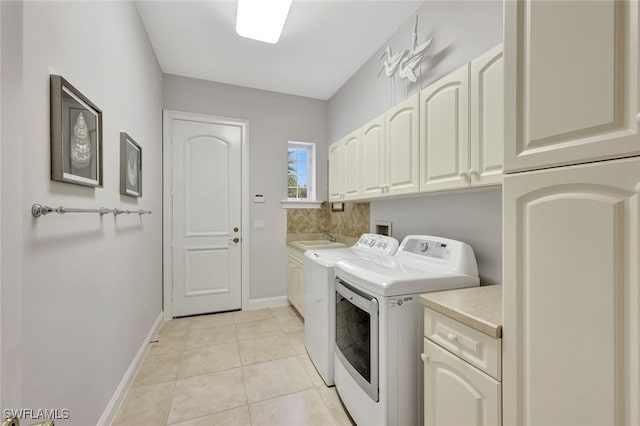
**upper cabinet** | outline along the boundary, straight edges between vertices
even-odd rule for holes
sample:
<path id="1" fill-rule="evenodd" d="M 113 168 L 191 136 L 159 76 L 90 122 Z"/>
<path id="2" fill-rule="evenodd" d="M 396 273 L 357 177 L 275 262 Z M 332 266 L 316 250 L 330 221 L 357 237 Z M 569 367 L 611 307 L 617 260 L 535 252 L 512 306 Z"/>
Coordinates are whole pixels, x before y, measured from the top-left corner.
<path id="1" fill-rule="evenodd" d="M 640 154 L 640 137 L 638 129 L 640 122 L 640 92 L 638 60 L 639 55 L 638 28 L 639 11 L 638 2 L 633 0 L 571 1 L 505 1 L 505 115 L 506 121 L 505 172 L 537 169 Z"/>
<path id="2" fill-rule="evenodd" d="M 361 195 L 361 166 L 362 162 L 361 151 L 361 131 L 358 129 L 339 141 L 329 146 L 329 201 L 344 201 L 358 199 Z"/>
<path id="3" fill-rule="evenodd" d="M 349 135 L 344 139 L 342 148 L 343 152 L 343 171 L 342 175 L 343 179 L 343 200 L 351 200 L 360 197 L 361 191 L 361 166 L 362 162 L 361 153 L 361 132 L 358 130 Z"/>
<path id="4" fill-rule="evenodd" d="M 498 185 L 502 183 L 504 147 L 504 73 L 503 44 L 497 46 L 471 62 L 470 67 L 470 165 L 469 174 L 471 186 Z"/>
<path id="5" fill-rule="evenodd" d="M 386 176 L 386 193 L 390 195 L 399 194 L 416 193 L 418 189 L 418 129 L 418 110 L 419 106 L 418 95 L 415 95 L 386 112 L 385 116 L 386 136 Z"/>
<path id="6" fill-rule="evenodd" d="M 329 147 L 329 201 L 362 200 L 395 195 L 447 190 L 490 185 L 500 185 L 502 181 L 502 163 L 504 147 L 504 91 L 503 48 L 499 45 L 406 100 Z"/>
<path id="7" fill-rule="evenodd" d="M 498 45 L 470 63 L 453 72 L 421 91 L 420 96 L 420 191 L 425 192 L 455 189 L 478 186 L 497 185 L 502 184 L 502 163 L 504 147 L 504 77 L 502 45 Z"/>
<path id="8" fill-rule="evenodd" d="M 361 131 L 362 179 L 362 196 L 365 198 L 371 198 L 381 196 L 386 189 L 386 146 L 385 123 L 385 114 L 382 115 L 363 126 Z"/>
<path id="9" fill-rule="evenodd" d="M 469 148 L 469 64 L 449 74 L 420 92 L 420 191 L 428 191 L 468 187 Z"/>
<path id="10" fill-rule="evenodd" d="M 341 201 L 343 196 L 342 185 L 342 163 L 343 159 L 342 152 L 342 140 L 329 146 L 328 161 L 328 197 L 330 201 Z"/>

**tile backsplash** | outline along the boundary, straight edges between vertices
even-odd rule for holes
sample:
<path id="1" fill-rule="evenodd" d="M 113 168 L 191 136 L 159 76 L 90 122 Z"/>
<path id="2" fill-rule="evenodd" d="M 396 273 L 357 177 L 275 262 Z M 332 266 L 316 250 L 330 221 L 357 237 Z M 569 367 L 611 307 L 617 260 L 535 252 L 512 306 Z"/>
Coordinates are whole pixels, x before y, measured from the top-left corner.
<path id="1" fill-rule="evenodd" d="M 325 202 L 320 209 L 287 209 L 287 234 L 320 233 L 327 230 L 332 234 L 353 237 L 358 237 L 364 233 L 369 232 L 370 208 L 370 203 L 344 203 L 344 212 L 331 212 L 331 203 Z"/>
<path id="2" fill-rule="evenodd" d="M 287 234 L 318 233 L 326 231 L 330 228 L 330 207 L 326 208 L 329 203 L 323 203 L 321 209 L 287 209 Z"/>

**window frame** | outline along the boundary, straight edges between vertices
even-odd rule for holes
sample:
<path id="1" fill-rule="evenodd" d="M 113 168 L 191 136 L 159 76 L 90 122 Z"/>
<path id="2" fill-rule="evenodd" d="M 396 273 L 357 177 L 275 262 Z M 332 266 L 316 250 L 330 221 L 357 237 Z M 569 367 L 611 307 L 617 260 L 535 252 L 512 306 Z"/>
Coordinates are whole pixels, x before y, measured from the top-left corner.
<path id="1" fill-rule="evenodd" d="M 311 142 L 289 141 L 287 148 L 287 155 L 290 149 L 304 149 L 307 153 L 307 198 L 293 198 L 288 196 L 289 192 L 288 179 L 287 180 L 287 201 L 316 201 L 316 144 Z M 289 174 L 287 169 L 287 178 Z"/>

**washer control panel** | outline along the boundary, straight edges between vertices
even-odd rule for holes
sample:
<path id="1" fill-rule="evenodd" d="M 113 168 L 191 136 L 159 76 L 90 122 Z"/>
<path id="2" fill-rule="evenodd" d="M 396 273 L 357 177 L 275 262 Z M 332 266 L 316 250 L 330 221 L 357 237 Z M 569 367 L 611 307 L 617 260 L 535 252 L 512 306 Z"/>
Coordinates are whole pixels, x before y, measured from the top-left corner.
<path id="1" fill-rule="evenodd" d="M 363 234 L 355 245 L 359 249 L 363 249 L 376 255 L 381 256 L 393 255 L 397 250 L 399 243 L 395 238 L 376 234 Z"/>

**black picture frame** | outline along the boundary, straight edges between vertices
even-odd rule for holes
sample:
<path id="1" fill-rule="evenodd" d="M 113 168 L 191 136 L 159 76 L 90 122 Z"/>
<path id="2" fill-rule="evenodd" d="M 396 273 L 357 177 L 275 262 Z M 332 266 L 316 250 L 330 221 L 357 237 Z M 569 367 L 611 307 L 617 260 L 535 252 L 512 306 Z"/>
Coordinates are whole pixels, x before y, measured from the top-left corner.
<path id="1" fill-rule="evenodd" d="M 142 197 L 142 147 L 129 135 L 125 132 L 120 132 L 120 193 L 126 195 L 134 197 Z"/>
<path id="2" fill-rule="evenodd" d="M 51 180 L 93 187 L 103 187 L 103 155 L 102 151 L 103 139 L 102 111 L 77 89 L 61 76 L 57 75 L 50 75 L 50 124 L 51 136 L 50 140 Z"/>

